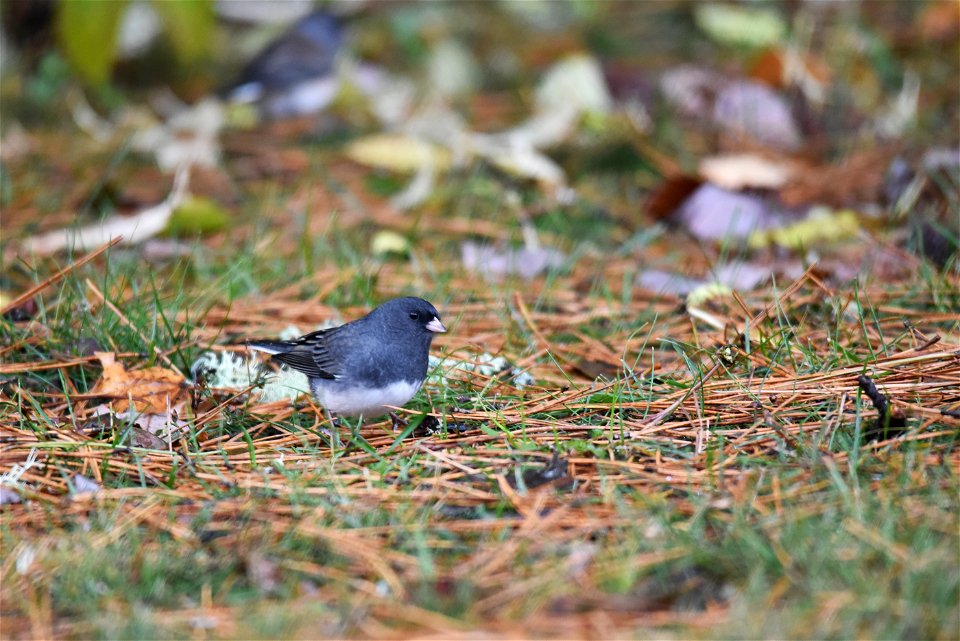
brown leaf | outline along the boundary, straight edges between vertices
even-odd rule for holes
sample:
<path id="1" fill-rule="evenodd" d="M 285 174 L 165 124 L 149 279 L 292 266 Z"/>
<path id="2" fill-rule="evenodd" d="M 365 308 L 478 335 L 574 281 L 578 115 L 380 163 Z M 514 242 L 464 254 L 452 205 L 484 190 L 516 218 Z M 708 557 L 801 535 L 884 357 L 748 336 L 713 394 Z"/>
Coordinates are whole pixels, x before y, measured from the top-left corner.
<path id="1" fill-rule="evenodd" d="M 916 21 L 918 36 L 921 42 L 949 42 L 960 38 L 960 3 L 953 1 L 930 2 L 922 9 Z"/>
<path id="2" fill-rule="evenodd" d="M 864 203 L 875 203 L 881 201 L 883 197 L 884 181 L 888 167 L 896 152 L 893 148 L 888 147 L 881 149 L 875 149 L 855 154 L 839 164 L 822 165 L 795 172 L 788 184 L 779 191 L 781 200 L 787 207 L 797 207 L 816 204 L 826 205 L 836 208 L 855 206 Z"/>
<path id="3" fill-rule="evenodd" d="M 755 61 L 750 72 L 752 78 L 777 89 L 784 89 L 795 83 L 805 84 L 810 83 L 824 88 L 831 83 L 832 79 L 831 71 L 824 61 L 811 54 L 806 54 L 797 69 L 793 71 L 794 77 L 790 79 L 786 71 L 786 61 L 787 53 L 782 47 L 766 49 Z"/>
<path id="4" fill-rule="evenodd" d="M 661 220 L 670 216 L 703 182 L 700 178 L 684 174 L 677 174 L 666 178 L 649 196 L 645 205 L 645 210 L 649 216 L 655 220 Z"/>
<path id="5" fill-rule="evenodd" d="M 167 442 L 150 432 L 138 426 L 133 426 L 130 439 L 130 446 L 158 450 L 165 450 L 169 448 Z"/>
<path id="6" fill-rule="evenodd" d="M 171 408 L 182 404 L 187 398 L 184 376 L 163 367 L 152 367 L 132 372 L 128 372 L 123 364 L 116 361 L 114 353 L 109 352 L 98 352 L 97 356 L 104 368 L 101 378 L 93 389 L 92 393 L 116 398 L 108 404 L 115 413 L 133 411 L 139 414 L 147 413 L 164 414 Z"/>

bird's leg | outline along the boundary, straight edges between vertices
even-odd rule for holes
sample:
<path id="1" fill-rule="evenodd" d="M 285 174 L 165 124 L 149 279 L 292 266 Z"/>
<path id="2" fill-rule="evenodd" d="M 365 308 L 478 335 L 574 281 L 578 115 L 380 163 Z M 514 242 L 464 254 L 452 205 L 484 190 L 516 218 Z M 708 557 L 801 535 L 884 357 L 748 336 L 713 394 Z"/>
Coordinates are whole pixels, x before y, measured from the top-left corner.
<path id="1" fill-rule="evenodd" d="M 401 418 L 393 412 L 389 412 L 388 414 L 392 422 L 392 427 L 394 432 L 397 432 L 401 426 L 405 427 L 409 425 L 409 422 Z"/>
<path id="2" fill-rule="evenodd" d="M 342 448 L 342 444 L 339 437 L 338 429 L 341 422 L 339 418 L 335 416 L 328 410 L 324 407 L 324 413 L 330 425 L 329 434 L 331 438 L 331 443 L 333 447 Z"/>

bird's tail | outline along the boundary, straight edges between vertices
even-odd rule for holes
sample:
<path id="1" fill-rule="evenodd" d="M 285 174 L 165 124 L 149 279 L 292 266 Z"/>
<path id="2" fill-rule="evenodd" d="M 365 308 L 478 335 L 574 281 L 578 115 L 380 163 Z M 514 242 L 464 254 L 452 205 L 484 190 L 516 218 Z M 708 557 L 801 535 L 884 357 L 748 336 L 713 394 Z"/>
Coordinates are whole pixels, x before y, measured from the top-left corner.
<path id="1" fill-rule="evenodd" d="M 259 351 L 271 355 L 283 354 L 290 350 L 294 345 L 287 341 L 268 340 L 247 341 L 246 345 L 250 350 Z"/>

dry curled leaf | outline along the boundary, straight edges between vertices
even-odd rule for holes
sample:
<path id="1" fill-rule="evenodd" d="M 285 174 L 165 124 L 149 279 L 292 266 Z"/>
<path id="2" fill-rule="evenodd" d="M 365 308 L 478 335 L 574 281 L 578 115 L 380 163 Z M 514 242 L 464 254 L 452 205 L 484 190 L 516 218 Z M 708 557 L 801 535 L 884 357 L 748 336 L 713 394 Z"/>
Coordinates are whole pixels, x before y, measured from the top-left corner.
<path id="1" fill-rule="evenodd" d="M 725 189 L 735 190 L 752 188 L 759 189 L 777 189 L 783 187 L 795 170 L 790 162 L 750 153 L 730 154 L 705 158 L 700 161 L 699 174 L 708 181 Z"/>
<path id="2" fill-rule="evenodd" d="M 402 173 L 415 172 L 424 164 L 429 164 L 436 170 L 442 172 L 448 170 L 452 163 L 452 158 L 447 150 L 420 139 L 398 134 L 375 134 L 357 140 L 349 144 L 344 152 L 346 156 L 355 162 L 365 166 Z"/>
<path id="3" fill-rule="evenodd" d="M 182 405 L 187 399 L 184 376 L 163 367 L 154 367 L 128 372 L 123 364 L 116 361 L 114 353 L 98 351 L 96 355 L 104 369 L 101 377 L 91 393 L 113 397 L 109 404 L 111 410 L 117 413 L 132 411 L 138 414 L 166 414 L 170 409 Z"/>
<path id="4" fill-rule="evenodd" d="M 793 173 L 788 182 L 779 191 L 780 200 L 788 207 L 819 204 L 840 208 L 881 201 L 883 194 L 883 184 L 887 169 L 896 153 L 895 146 L 857 152 L 839 163 L 811 167 Z"/>

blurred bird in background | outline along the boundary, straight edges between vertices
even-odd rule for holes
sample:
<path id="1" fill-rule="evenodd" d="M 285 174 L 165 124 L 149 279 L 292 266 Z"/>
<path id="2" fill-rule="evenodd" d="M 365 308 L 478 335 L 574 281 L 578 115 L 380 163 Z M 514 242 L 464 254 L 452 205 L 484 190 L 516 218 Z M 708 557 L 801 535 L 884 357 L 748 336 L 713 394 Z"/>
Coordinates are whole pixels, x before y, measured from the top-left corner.
<path id="1" fill-rule="evenodd" d="M 236 81 L 224 89 L 221 94 L 228 101 L 244 104 L 257 104 L 263 120 L 275 120 L 311 114 L 321 110 L 331 103 L 339 92 L 340 82 L 335 69 L 336 58 L 345 38 L 341 20 L 327 11 L 319 10 L 307 15 L 296 22 L 285 32 L 269 44 L 245 67 Z"/>

